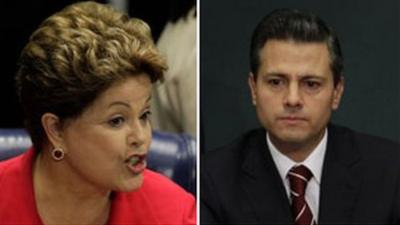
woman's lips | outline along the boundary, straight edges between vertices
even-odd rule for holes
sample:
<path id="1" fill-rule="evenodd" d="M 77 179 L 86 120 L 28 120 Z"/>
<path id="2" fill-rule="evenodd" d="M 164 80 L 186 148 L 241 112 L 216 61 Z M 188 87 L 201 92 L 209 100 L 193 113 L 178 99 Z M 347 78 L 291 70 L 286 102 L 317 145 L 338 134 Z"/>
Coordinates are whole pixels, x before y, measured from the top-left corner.
<path id="1" fill-rule="evenodd" d="M 147 164 L 146 159 L 146 155 L 132 155 L 127 159 L 125 163 L 126 163 L 129 170 L 134 174 L 139 174 L 145 170 Z"/>

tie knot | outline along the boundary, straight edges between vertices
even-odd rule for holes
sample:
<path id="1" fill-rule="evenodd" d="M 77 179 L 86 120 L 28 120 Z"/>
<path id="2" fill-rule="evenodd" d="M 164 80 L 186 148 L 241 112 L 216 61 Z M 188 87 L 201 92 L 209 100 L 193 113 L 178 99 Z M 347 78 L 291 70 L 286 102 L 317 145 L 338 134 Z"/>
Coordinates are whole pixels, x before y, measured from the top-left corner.
<path id="1" fill-rule="evenodd" d="M 294 194 L 297 198 L 296 194 L 302 196 L 304 195 L 306 186 L 308 182 L 311 178 L 313 176 L 310 170 L 306 167 L 302 165 L 298 165 L 300 166 L 295 166 L 291 168 L 288 174 L 289 182 L 290 182 L 291 190 L 295 192 Z"/>
<path id="2" fill-rule="evenodd" d="M 311 171 L 305 166 L 303 165 L 297 165 L 299 166 L 294 166 L 290 169 L 289 173 L 289 177 L 292 176 L 302 179 L 306 182 L 307 182 L 311 179 L 312 175 Z"/>

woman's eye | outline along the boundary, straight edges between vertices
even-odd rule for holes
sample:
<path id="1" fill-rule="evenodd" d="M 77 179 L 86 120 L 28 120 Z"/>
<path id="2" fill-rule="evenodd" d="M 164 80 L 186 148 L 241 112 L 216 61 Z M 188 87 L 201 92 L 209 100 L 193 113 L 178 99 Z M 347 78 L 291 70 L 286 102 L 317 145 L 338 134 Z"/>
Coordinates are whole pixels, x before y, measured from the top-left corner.
<path id="1" fill-rule="evenodd" d="M 108 124 L 112 127 L 120 127 L 125 121 L 124 117 L 119 116 L 121 117 L 116 117 L 108 121 Z"/>
<path id="2" fill-rule="evenodd" d="M 146 121 L 150 119 L 151 113 L 150 111 L 147 111 L 141 115 L 140 119 Z"/>

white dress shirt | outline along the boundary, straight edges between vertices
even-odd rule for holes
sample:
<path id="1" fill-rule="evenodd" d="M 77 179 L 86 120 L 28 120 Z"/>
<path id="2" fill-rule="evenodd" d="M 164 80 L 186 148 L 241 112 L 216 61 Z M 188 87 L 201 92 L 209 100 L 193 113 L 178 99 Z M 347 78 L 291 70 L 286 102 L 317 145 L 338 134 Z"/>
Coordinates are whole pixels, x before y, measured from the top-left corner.
<path id="1" fill-rule="evenodd" d="M 320 186 L 322 170 L 323 162 L 326 150 L 327 140 L 327 135 L 328 131 L 325 128 L 325 133 L 319 144 L 303 162 L 296 162 L 280 152 L 273 144 L 270 139 L 270 138 L 267 132 L 267 143 L 273 159 L 276 165 L 282 180 L 284 184 L 289 201 L 291 201 L 290 192 L 290 186 L 288 177 L 288 173 L 291 168 L 296 165 L 304 165 L 312 172 L 313 176 L 310 180 L 306 188 L 305 198 L 311 210 L 316 221 L 318 221 L 319 205 Z"/>

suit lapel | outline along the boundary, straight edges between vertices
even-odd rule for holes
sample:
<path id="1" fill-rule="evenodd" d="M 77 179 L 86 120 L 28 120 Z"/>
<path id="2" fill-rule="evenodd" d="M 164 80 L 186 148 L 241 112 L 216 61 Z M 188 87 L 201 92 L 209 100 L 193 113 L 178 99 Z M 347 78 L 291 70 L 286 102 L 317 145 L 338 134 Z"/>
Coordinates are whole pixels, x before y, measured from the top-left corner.
<path id="1" fill-rule="evenodd" d="M 329 126 L 327 151 L 325 156 L 320 189 L 319 218 L 318 224 L 326 224 L 351 223 L 353 213 L 359 191 L 361 186 L 362 174 L 360 163 L 360 155 L 351 135 L 348 131 L 333 126 Z M 258 223 L 292 224 L 293 220 L 289 203 L 283 184 L 269 151 L 266 143 L 265 130 L 259 131 L 250 140 L 244 150 L 245 154 L 242 166 L 240 185 L 245 194 L 243 203 L 247 205 L 247 209 L 254 215 Z"/>
<path id="2" fill-rule="evenodd" d="M 289 202 L 281 179 L 268 149 L 266 142 L 265 130 L 259 131 L 251 140 L 244 150 L 246 155 L 242 167 L 242 178 L 240 182 L 241 188 L 244 190 L 247 208 L 254 213 L 257 223 L 263 223 L 276 224 L 281 223 L 288 224 L 292 223 L 292 217 Z"/>
<path id="3" fill-rule="evenodd" d="M 357 197 L 361 184 L 361 172 L 358 164 L 360 156 L 352 141 L 350 134 L 346 134 L 344 130 L 340 130 L 330 125 L 329 132 L 327 150 L 323 167 L 320 191 L 319 224 L 351 223 L 351 216 L 353 213 Z"/>

